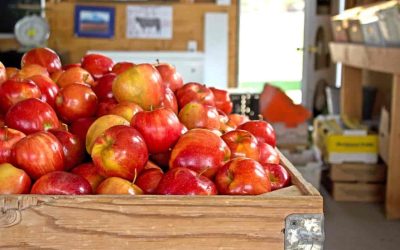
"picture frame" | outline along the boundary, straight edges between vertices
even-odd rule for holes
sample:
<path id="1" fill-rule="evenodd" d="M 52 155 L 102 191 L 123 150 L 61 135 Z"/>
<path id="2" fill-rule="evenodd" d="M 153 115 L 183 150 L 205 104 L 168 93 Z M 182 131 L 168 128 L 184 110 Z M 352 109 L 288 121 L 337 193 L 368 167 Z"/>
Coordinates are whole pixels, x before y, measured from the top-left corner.
<path id="1" fill-rule="evenodd" d="M 99 6 L 89 6 L 75 5 L 74 24 L 74 32 L 77 37 L 107 38 L 111 38 L 114 37 L 115 29 L 115 8 L 111 7 Z"/>

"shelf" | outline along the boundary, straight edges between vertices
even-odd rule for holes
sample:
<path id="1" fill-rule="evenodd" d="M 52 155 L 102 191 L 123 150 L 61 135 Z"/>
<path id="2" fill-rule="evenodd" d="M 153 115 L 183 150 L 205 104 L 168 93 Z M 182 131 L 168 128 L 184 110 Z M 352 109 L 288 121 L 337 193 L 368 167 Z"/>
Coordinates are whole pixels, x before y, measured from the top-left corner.
<path id="1" fill-rule="evenodd" d="M 331 58 L 335 62 L 340 62 L 349 66 L 393 74 L 400 74 L 400 48 L 390 48 L 367 46 L 358 44 L 338 43 L 330 43 Z"/>
<path id="2" fill-rule="evenodd" d="M 334 62 L 343 63 L 343 73 L 341 91 L 341 115 L 349 118 L 361 120 L 362 116 L 362 86 L 364 81 L 362 71 L 367 70 L 388 73 L 393 75 L 392 87 L 391 114 L 389 148 L 389 156 L 387 173 L 386 192 L 386 198 L 385 202 L 386 208 L 386 216 L 390 219 L 400 219 L 400 191 L 399 187 L 400 171 L 400 155 L 398 151 L 400 147 L 400 48 L 389 48 L 375 47 L 356 44 L 336 43 L 330 43 L 331 58 Z"/>

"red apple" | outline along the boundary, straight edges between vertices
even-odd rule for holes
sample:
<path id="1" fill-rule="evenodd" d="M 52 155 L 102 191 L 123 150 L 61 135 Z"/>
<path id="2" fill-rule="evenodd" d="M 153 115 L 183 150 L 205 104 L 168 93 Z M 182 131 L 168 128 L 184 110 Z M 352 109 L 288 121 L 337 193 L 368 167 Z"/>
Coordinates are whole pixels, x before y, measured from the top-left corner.
<path id="1" fill-rule="evenodd" d="M 31 77 L 28 79 L 32 81 L 39 87 L 41 94 L 41 100 L 48 103 L 52 108 L 55 108 L 55 102 L 56 96 L 59 92 L 59 88 L 57 84 L 55 84 L 51 78 L 41 75 L 36 75 Z"/>
<path id="2" fill-rule="evenodd" d="M 234 114 L 229 114 L 228 116 L 228 120 L 227 125 L 233 128 L 237 128 L 240 125 L 248 121 L 249 121 L 249 119 L 246 115 Z"/>
<path id="3" fill-rule="evenodd" d="M 110 114 L 110 112 L 118 103 L 114 98 L 99 102 L 97 106 L 97 110 L 95 115 L 96 117 L 100 117 L 105 115 Z"/>
<path id="4" fill-rule="evenodd" d="M 7 78 L 6 69 L 2 62 L 0 60 L 0 84 L 1 84 L 5 81 L 6 81 Z"/>
<path id="5" fill-rule="evenodd" d="M 169 108 L 176 114 L 178 114 L 178 107 L 177 100 L 175 95 L 170 88 L 166 88 L 165 91 L 165 95 L 163 100 L 161 104 L 162 107 Z"/>
<path id="6" fill-rule="evenodd" d="M 175 94 L 178 102 L 179 109 L 183 108 L 184 106 L 190 102 L 199 102 L 206 105 L 215 106 L 215 103 L 214 96 L 211 90 L 206 87 L 206 86 L 199 83 L 193 82 L 189 82 L 191 83 L 187 83 L 180 88 L 176 90 Z"/>
<path id="7" fill-rule="evenodd" d="M 23 101 L 19 102 L 10 108 L 6 115 L 5 120 L 7 127 L 13 128 L 22 132 L 26 134 L 30 134 L 36 132 L 60 127 L 60 123 L 55 112 L 50 105 L 38 99 L 31 98 Z"/>
<path id="8" fill-rule="evenodd" d="M 129 126 L 131 124 L 127 120 L 120 116 L 114 115 L 104 115 L 104 116 L 97 118 L 88 129 L 86 137 L 86 149 L 89 154 L 91 154 L 94 143 L 98 136 L 102 135 L 107 129 L 117 125 L 125 125 Z"/>
<path id="9" fill-rule="evenodd" d="M 154 194 L 156 193 L 156 189 L 160 181 L 163 176 L 163 172 L 162 169 L 150 161 L 148 161 L 145 166 L 143 170 L 137 178 L 135 182 L 135 183 L 138 187 L 142 189 L 145 194 Z"/>
<path id="10" fill-rule="evenodd" d="M 233 104 L 230 98 L 228 91 L 212 87 L 208 88 L 213 92 L 215 101 L 215 107 L 223 111 L 227 115 L 231 113 L 233 108 Z"/>
<path id="11" fill-rule="evenodd" d="M 228 146 L 226 144 L 221 138 L 212 132 L 206 129 L 192 129 L 180 137 L 177 143 L 172 150 L 169 165 L 170 169 L 180 167 L 186 167 L 208 178 L 212 179 L 218 170 L 226 161 L 230 159 L 231 153 Z"/>
<path id="12" fill-rule="evenodd" d="M 117 63 L 113 66 L 112 71 L 113 73 L 117 74 L 117 75 L 122 73 L 134 66 L 136 64 L 129 62 L 119 62 Z"/>
<path id="13" fill-rule="evenodd" d="M 27 172 L 31 178 L 36 179 L 45 174 L 53 171 L 64 170 L 64 162 L 62 149 L 62 145 L 55 136 L 48 132 L 41 131 L 27 136 L 18 141 L 14 146 L 12 150 L 13 163 L 18 167 L 21 168 Z"/>
<path id="14" fill-rule="evenodd" d="M 86 85 L 80 84 L 71 84 L 61 89 L 57 95 L 55 104 L 57 112 L 60 116 L 65 122 L 71 122 L 76 120 L 80 118 L 90 117 L 94 116 L 97 110 L 97 99 L 96 95 L 90 87 Z"/>
<path id="15" fill-rule="evenodd" d="M 118 125 L 108 129 L 95 140 L 91 154 L 94 163 L 97 168 L 99 168 L 101 174 L 107 177 L 120 177 L 132 181 L 136 175 L 140 173 L 144 167 L 148 159 L 148 151 L 144 140 L 139 132 L 135 129 L 131 127 L 122 125 Z"/>
<path id="16" fill-rule="evenodd" d="M 272 191 L 271 190 L 271 184 L 269 178 L 262 165 L 253 159 L 243 158 L 235 158 L 228 162 L 222 167 L 219 170 L 215 177 L 215 183 L 220 194 L 231 195 L 257 195 Z"/>
<path id="17" fill-rule="evenodd" d="M 67 131 L 60 129 L 52 129 L 48 131 L 58 138 L 57 139 L 61 142 L 64 159 L 64 169 L 68 171 L 83 161 L 84 157 L 84 152 L 85 154 L 83 143 L 79 138 L 78 136 L 71 133 Z"/>
<path id="18" fill-rule="evenodd" d="M 279 164 L 280 162 L 280 158 L 278 152 L 272 146 L 267 143 L 260 143 L 259 141 L 258 145 L 260 153 L 260 155 L 259 162 L 262 164 L 267 164 L 265 163 L 274 164 Z"/>
<path id="19" fill-rule="evenodd" d="M 114 64 L 113 60 L 108 57 L 105 56 L 100 54 L 86 54 L 82 59 L 81 63 L 81 67 L 85 69 L 96 79 L 100 78 L 101 77 L 105 74 L 111 72 L 112 68 Z"/>
<path id="20" fill-rule="evenodd" d="M 260 142 L 267 143 L 274 147 L 276 146 L 276 137 L 275 132 L 273 128 L 268 122 L 262 120 L 258 120 L 256 121 L 249 121 L 242 124 L 237 128 L 241 129 L 246 130 L 253 134 L 257 139 Z"/>
<path id="21" fill-rule="evenodd" d="M 138 64 L 127 70 L 116 77 L 112 87 L 113 93 L 115 97 L 118 102 L 133 102 L 141 106 L 144 110 L 148 110 L 159 107 L 165 95 L 165 89 L 162 85 L 162 81 L 160 75 L 155 67 L 150 64 Z"/>
<path id="22" fill-rule="evenodd" d="M 220 129 L 220 124 L 218 112 L 215 107 L 196 102 L 191 102 L 187 104 L 180 110 L 178 115 L 179 119 L 189 130 L 195 128 L 204 128 L 208 129 L 213 130 L 213 129 L 218 130 Z"/>
<path id="23" fill-rule="evenodd" d="M 18 80 L 9 79 L 0 85 L 0 112 L 6 113 L 13 105 L 23 100 L 31 98 L 41 98 L 41 92 L 39 88 L 33 81 L 27 80 L 20 81 Z"/>
<path id="24" fill-rule="evenodd" d="M 18 76 L 19 69 L 14 67 L 6 67 L 6 78 L 8 79 L 12 79 L 16 78 L 17 74 Z"/>
<path id="25" fill-rule="evenodd" d="M 245 157 L 253 159 L 258 161 L 260 157 L 260 153 L 257 140 L 250 132 L 243 130 L 234 130 L 224 134 L 221 138 L 222 138 L 231 150 L 231 158 Z"/>
<path id="26" fill-rule="evenodd" d="M 171 150 L 168 151 L 163 153 L 155 154 L 150 155 L 150 159 L 164 170 L 167 170 L 169 167 L 169 163 L 171 154 Z M 182 134 L 184 134 L 183 132 Z"/>
<path id="27" fill-rule="evenodd" d="M 90 73 L 84 69 L 79 67 L 72 67 L 62 73 L 56 82 L 60 88 L 66 87 L 67 85 L 77 83 L 85 84 L 93 87 L 95 84 L 94 80 Z"/>
<path id="28" fill-rule="evenodd" d="M 123 102 L 118 104 L 117 103 L 114 107 L 113 106 L 109 112 L 109 114 L 119 115 L 129 121 L 131 121 L 135 114 L 144 110 L 138 105 L 132 102 Z"/>
<path id="29" fill-rule="evenodd" d="M 12 147 L 20 140 L 25 137 L 25 134 L 17 130 L 5 127 L 1 127 L 0 130 L 0 163 L 10 162 L 12 161 L 11 154 Z"/>
<path id="30" fill-rule="evenodd" d="M 169 170 L 162 178 L 160 181 L 156 191 L 157 194 L 168 195 L 217 195 L 217 190 L 215 184 L 211 180 L 204 176 L 200 175 L 194 171 L 184 167 L 178 167 Z"/>
<path id="31" fill-rule="evenodd" d="M 278 164 L 263 164 L 264 169 L 268 174 L 270 179 L 271 185 L 271 191 L 276 190 L 290 185 L 290 176 L 288 172 L 282 165 Z"/>
<path id="32" fill-rule="evenodd" d="M 110 177 L 101 182 L 99 186 L 97 187 L 96 192 L 98 194 L 106 195 L 107 194 L 112 195 L 110 194 L 119 195 L 139 195 L 143 194 L 143 191 L 137 186 L 129 181 L 126 180 L 122 178 L 116 177 Z"/>
<path id="33" fill-rule="evenodd" d="M 34 48 L 24 54 L 21 61 L 21 67 L 32 64 L 37 64 L 42 66 L 46 68 L 49 73 L 53 73 L 54 71 L 62 69 L 61 68 L 61 61 L 58 55 L 52 50 L 48 48 Z"/>
<path id="34" fill-rule="evenodd" d="M 109 99 L 113 99 L 114 96 L 112 92 L 112 84 L 117 74 L 109 73 L 98 79 L 97 83 L 93 88 L 93 90 L 100 101 L 105 101 Z"/>
<path id="35" fill-rule="evenodd" d="M 181 75 L 177 72 L 175 67 L 170 64 L 166 63 L 159 63 L 155 66 L 161 76 L 162 80 L 164 86 L 171 89 L 174 92 L 183 86 L 183 80 Z"/>
<path id="36" fill-rule="evenodd" d="M 182 127 L 183 126 L 176 115 L 172 110 L 165 108 L 161 108 L 151 111 L 145 111 L 139 112 L 132 118 L 131 122 L 131 126 L 135 128 L 140 132 L 144 139 L 148 148 L 150 154 L 154 154 L 166 152 L 175 145 L 181 135 Z"/>
<path id="37" fill-rule="evenodd" d="M 52 195 L 84 195 L 91 194 L 92 190 L 90 185 L 88 181 L 83 177 L 76 174 L 60 171 L 55 171 L 46 174 L 40 177 L 33 185 L 31 190 L 31 194 Z"/>
<path id="38" fill-rule="evenodd" d="M 29 193 L 31 184 L 31 180 L 24 170 L 17 168 L 12 165 L 8 163 L 0 164 L 0 195 L 11 194 L 25 194 Z"/>
<path id="39" fill-rule="evenodd" d="M 39 65 L 35 64 L 32 64 L 22 67 L 14 77 L 16 79 L 22 80 L 27 79 L 35 75 L 42 75 L 47 77 L 51 77 L 50 76 L 47 70 L 47 69 Z"/>
<path id="40" fill-rule="evenodd" d="M 56 83 L 60 77 L 61 75 L 64 71 L 65 70 L 58 70 L 50 74 L 50 79 L 51 77 L 52 81 Z"/>
<path id="41" fill-rule="evenodd" d="M 82 143 L 86 141 L 86 138 L 87 132 L 92 123 L 97 119 L 93 117 L 88 117 L 86 118 L 82 118 L 78 119 L 71 123 L 71 124 L 69 127 L 69 131 L 73 134 L 77 135 Z"/>
<path id="42" fill-rule="evenodd" d="M 96 166 L 91 162 L 90 163 L 86 163 L 79 165 L 72 169 L 72 173 L 79 175 L 83 177 L 88 181 L 92 188 L 92 190 L 96 190 L 98 186 L 105 178 L 105 177 L 100 174 Z"/>

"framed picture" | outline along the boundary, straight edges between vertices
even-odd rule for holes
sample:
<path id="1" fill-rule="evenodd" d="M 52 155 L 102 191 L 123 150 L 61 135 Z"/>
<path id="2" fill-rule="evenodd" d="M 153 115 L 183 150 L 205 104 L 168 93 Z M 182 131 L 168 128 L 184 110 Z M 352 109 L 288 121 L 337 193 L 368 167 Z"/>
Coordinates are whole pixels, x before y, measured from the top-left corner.
<path id="1" fill-rule="evenodd" d="M 79 37 L 109 38 L 114 37 L 115 10 L 113 7 L 85 6 L 75 5 L 74 29 L 75 35 Z"/>

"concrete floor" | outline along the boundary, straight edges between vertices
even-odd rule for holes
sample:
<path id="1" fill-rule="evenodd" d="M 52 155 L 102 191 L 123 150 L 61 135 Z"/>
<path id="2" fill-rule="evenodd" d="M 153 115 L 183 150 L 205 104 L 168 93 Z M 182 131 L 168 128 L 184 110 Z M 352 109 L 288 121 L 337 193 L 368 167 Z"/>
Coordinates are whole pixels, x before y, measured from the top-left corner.
<path id="1" fill-rule="evenodd" d="M 385 220 L 383 203 L 335 202 L 325 189 L 321 188 L 321 193 L 324 198 L 325 230 L 326 239 L 325 240 L 325 250 L 364 250 L 368 249 L 375 250 L 396 250 L 400 249 L 400 220 L 394 221 Z"/>

